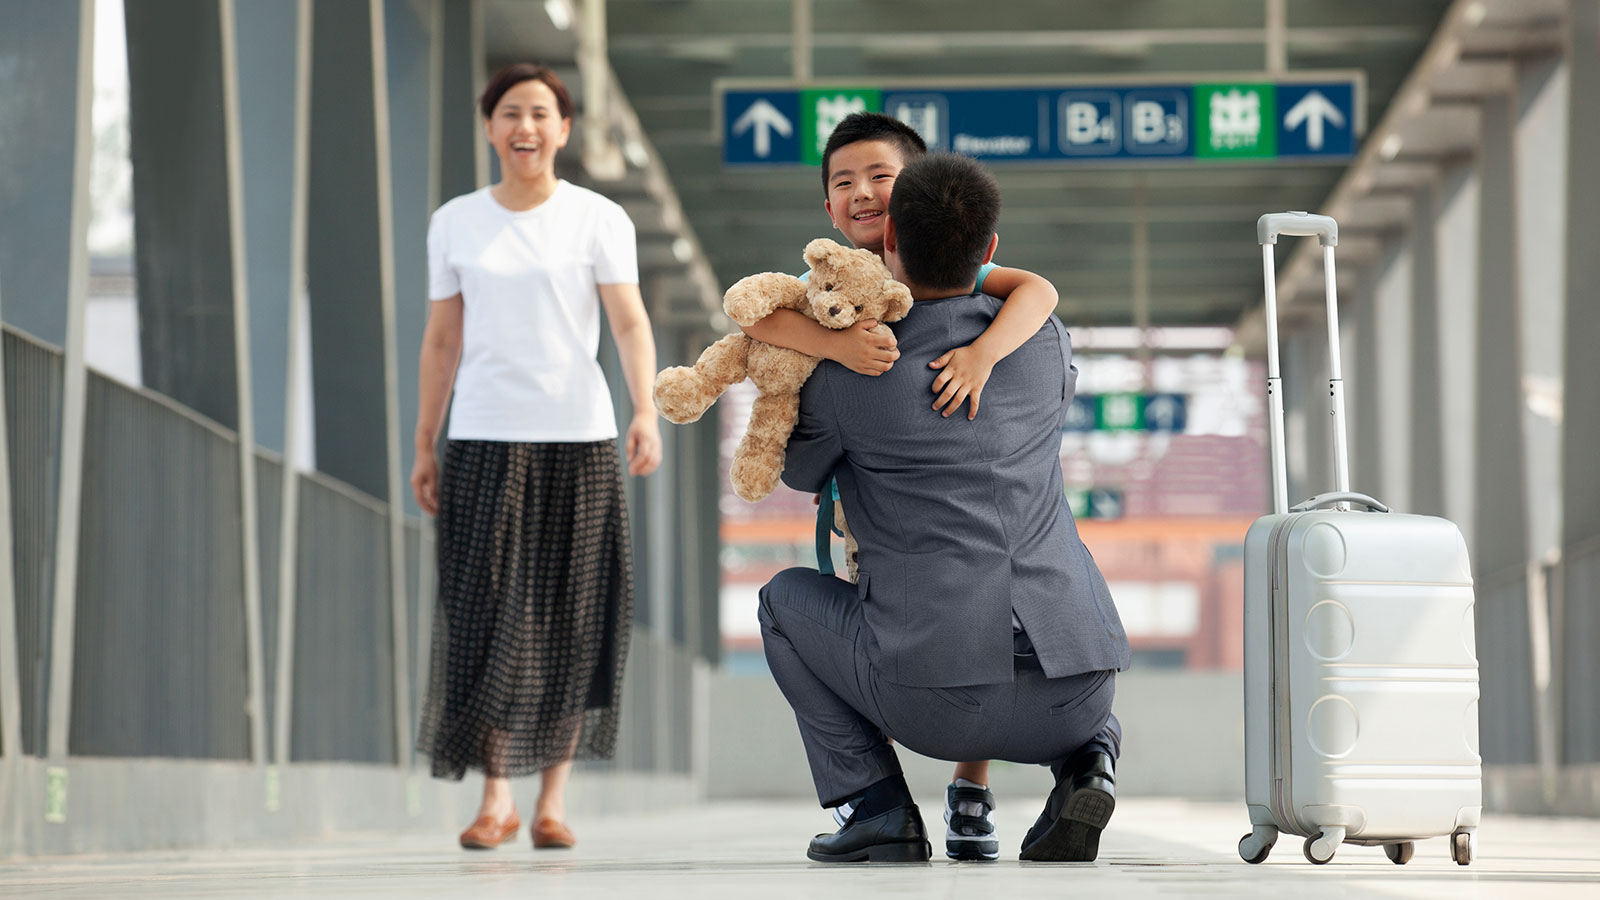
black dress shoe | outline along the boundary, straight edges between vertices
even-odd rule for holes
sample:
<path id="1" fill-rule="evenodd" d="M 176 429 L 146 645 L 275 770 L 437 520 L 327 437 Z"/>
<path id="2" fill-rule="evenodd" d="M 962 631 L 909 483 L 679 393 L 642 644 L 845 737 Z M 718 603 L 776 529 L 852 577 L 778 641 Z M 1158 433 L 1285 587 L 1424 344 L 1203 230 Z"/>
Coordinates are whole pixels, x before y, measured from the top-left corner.
<path id="1" fill-rule="evenodd" d="M 931 859 L 931 849 L 918 808 L 914 804 L 890 810 L 868 819 L 859 819 L 853 814 L 839 830 L 831 834 L 819 834 L 810 843 L 807 854 L 810 859 L 821 862 L 925 862 Z"/>
<path id="2" fill-rule="evenodd" d="M 1114 769 L 1111 757 L 1103 751 L 1092 751 L 1080 755 L 1065 767 L 1048 799 L 1044 810 L 1024 840 L 1019 858 L 1023 860 L 1046 861 L 1094 861 L 1097 857 L 1100 836 L 1115 808 Z"/>

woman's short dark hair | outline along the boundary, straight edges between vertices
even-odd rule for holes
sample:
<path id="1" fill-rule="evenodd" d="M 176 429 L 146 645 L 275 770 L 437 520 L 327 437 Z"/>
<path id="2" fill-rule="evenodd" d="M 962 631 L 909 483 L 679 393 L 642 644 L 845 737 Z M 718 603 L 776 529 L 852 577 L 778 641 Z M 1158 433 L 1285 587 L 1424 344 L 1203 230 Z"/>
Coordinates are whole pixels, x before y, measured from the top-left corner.
<path id="1" fill-rule="evenodd" d="M 971 288 L 995 232 L 1001 205 L 999 186 L 991 174 L 980 164 L 969 157 L 948 153 L 929 153 L 907 164 L 896 178 L 888 207 L 897 239 L 897 252 L 907 278 L 919 287 L 929 289 Z"/>
<path id="2" fill-rule="evenodd" d="M 908 163 L 927 152 L 926 143 L 919 133 L 901 121 L 883 113 L 857 112 L 849 115 L 840 121 L 827 140 L 822 156 L 822 178 L 825 196 L 828 190 L 831 156 L 842 147 L 865 141 L 884 141 L 896 147 L 901 154 L 903 162 Z"/>
<path id="3" fill-rule="evenodd" d="M 509 90 L 521 83 L 534 80 L 543 82 L 554 93 L 560 116 L 564 119 L 571 119 L 574 115 L 574 107 L 569 91 L 558 76 L 549 67 L 523 62 L 507 66 L 496 73 L 489 81 L 479 99 L 479 108 L 484 119 L 491 118 L 498 103 Z"/>

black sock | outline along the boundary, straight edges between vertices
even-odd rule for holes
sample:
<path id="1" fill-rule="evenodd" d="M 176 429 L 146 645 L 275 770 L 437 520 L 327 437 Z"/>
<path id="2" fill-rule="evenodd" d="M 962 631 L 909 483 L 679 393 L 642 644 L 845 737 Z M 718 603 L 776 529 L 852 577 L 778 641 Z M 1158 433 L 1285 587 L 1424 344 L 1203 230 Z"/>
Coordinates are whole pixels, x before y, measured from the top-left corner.
<path id="1" fill-rule="evenodd" d="M 886 812 L 912 805 L 913 800 L 902 774 L 895 774 L 869 786 L 853 800 L 855 820 L 859 821 L 871 818 Z M 841 802 L 852 802 L 850 799 Z"/>

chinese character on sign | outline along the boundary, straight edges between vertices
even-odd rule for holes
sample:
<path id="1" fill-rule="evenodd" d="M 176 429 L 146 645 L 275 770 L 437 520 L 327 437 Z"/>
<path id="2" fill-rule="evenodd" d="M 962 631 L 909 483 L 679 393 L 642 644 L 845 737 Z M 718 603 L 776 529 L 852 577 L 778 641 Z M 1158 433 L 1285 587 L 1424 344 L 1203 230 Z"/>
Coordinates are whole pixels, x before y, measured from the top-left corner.
<path id="1" fill-rule="evenodd" d="M 816 97 L 816 133 L 818 154 L 822 153 L 832 132 L 843 119 L 852 113 L 868 111 L 865 97 L 842 95 L 825 95 Z"/>
<path id="2" fill-rule="evenodd" d="M 1255 146 L 1259 140 L 1262 126 L 1260 102 L 1260 95 L 1254 92 L 1245 93 L 1236 88 L 1224 93 L 1216 93 L 1211 96 L 1210 116 L 1211 128 L 1211 146 L 1215 149 L 1237 149 Z"/>
<path id="3" fill-rule="evenodd" d="M 1276 91 L 1274 84 L 1203 84 L 1195 86 L 1195 155 L 1204 158 L 1271 158 L 1277 154 L 1275 103 Z"/>

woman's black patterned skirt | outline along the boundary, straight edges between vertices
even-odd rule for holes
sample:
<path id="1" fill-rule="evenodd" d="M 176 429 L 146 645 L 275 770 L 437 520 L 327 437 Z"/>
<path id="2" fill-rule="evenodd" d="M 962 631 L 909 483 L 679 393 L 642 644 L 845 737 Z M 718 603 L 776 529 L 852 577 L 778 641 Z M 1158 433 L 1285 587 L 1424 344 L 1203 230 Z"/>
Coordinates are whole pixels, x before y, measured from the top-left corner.
<path id="1" fill-rule="evenodd" d="M 632 616 L 632 578 L 628 522 L 616 442 L 521 444 L 491 441 L 451 441 L 440 479 L 440 506 L 437 517 L 438 585 L 429 688 L 417 748 L 432 757 L 433 776 L 459 780 L 470 767 L 495 778 L 528 775 L 568 759 L 610 758 L 615 746 L 621 685 Z"/>

